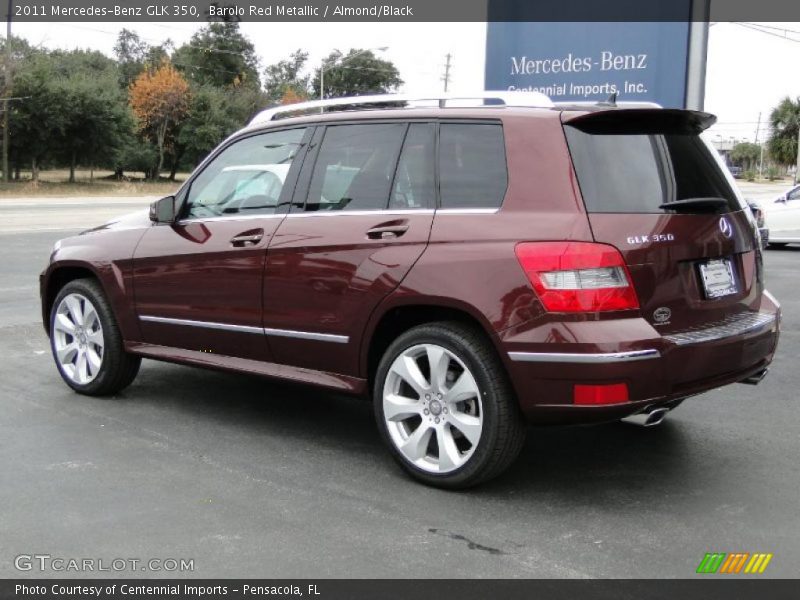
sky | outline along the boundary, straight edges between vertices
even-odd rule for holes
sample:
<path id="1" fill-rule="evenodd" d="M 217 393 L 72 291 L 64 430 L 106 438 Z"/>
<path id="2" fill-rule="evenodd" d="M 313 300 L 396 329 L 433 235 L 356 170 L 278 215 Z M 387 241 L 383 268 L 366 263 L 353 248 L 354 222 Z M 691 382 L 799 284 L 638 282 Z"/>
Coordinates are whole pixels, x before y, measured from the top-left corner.
<path id="1" fill-rule="evenodd" d="M 467 92 L 483 89 L 486 23 L 263 23 L 242 23 L 241 28 L 254 44 L 262 67 L 287 57 L 293 51 L 301 47 L 309 53 L 309 66 L 314 67 L 334 49 L 387 47 L 386 51 L 375 51 L 380 56 L 395 63 L 405 83 L 401 91 L 415 94 L 441 90 L 446 54 L 451 54 L 451 92 Z M 753 141 L 757 130 L 761 141 L 768 135 L 769 111 L 785 96 L 800 97 L 800 78 L 796 66 L 800 64 L 800 23 L 761 23 L 759 32 L 750 26 L 734 23 L 712 23 L 709 32 L 705 108 L 718 116 L 718 124 L 711 129 L 711 135 Z M 110 23 L 13 23 L 13 34 L 26 38 L 31 43 L 53 49 L 92 48 L 113 56 L 113 47 L 119 30 L 124 27 L 135 31 L 146 41 L 157 44 L 169 37 L 177 46 L 188 41 L 202 23 Z"/>

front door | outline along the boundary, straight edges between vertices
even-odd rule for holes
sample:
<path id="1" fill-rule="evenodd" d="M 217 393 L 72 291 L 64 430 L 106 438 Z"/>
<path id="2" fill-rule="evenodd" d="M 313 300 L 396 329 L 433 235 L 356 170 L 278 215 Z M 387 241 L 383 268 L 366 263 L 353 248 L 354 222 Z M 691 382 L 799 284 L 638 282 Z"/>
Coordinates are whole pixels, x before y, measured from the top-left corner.
<path id="1" fill-rule="evenodd" d="M 294 166 L 294 159 L 303 153 L 310 130 L 301 127 L 247 136 L 232 142 L 207 163 L 182 192 L 185 197 L 179 218 L 173 225 L 154 225 L 145 234 L 134 254 L 134 281 L 136 304 L 144 342 L 222 355 L 260 360 L 271 360 L 262 325 L 262 281 L 268 244 L 284 217 L 300 161 Z"/>
<path id="2" fill-rule="evenodd" d="M 435 123 L 386 122 L 334 125 L 319 129 L 312 144 L 315 148 L 300 176 L 292 212 L 281 224 L 269 248 L 264 287 L 264 326 L 277 363 L 358 376 L 358 344 L 367 320 L 378 303 L 397 287 L 428 244 L 435 203 Z"/>

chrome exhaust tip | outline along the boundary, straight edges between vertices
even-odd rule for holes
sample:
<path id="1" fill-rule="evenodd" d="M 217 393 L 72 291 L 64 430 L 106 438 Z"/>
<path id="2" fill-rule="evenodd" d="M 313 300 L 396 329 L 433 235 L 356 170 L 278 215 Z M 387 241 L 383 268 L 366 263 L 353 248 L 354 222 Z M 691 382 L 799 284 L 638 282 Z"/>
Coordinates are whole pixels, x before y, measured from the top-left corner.
<path id="1" fill-rule="evenodd" d="M 627 423 L 645 427 L 650 427 L 658 425 L 664 420 L 670 408 L 659 407 L 648 412 L 644 411 L 621 419 L 621 421 Z"/>
<path id="2" fill-rule="evenodd" d="M 756 385 L 760 383 L 766 376 L 769 370 L 768 368 L 764 368 L 764 369 L 740 381 L 740 383 L 751 385 Z"/>

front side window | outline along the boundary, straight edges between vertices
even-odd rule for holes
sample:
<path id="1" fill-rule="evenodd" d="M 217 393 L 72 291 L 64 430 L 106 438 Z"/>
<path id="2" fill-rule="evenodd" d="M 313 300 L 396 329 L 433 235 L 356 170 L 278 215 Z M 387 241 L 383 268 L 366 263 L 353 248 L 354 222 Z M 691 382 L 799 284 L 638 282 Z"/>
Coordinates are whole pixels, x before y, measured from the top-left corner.
<path id="1" fill-rule="evenodd" d="M 403 123 L 379 123 L 329 126 L 326 131 L 315 163 L 305 207 L 305 211 L 330 211 L 381 210 L 386 208 L 396 164 L 407 125 Z"/>
<path id="2" fill-rule="evenodd" d="M 233 215 L 272 214 L 276 211 L 291 164 L 302 146 L 301 141 L 306 131 L 305 127 L 260 134 L 239 140 L 221 152 L 197 177 L 192 183 L 189 191 L 185 216 L 189 218 L 206 218 Z"/>
<path id="3" fill-rule="evenodd" d="M 498 124 L 451 123 L 440 125 L 440 188 L 442 208 L 497 208 L 502 204 L 508 181 L 504 140 L 502 126 Z"/>

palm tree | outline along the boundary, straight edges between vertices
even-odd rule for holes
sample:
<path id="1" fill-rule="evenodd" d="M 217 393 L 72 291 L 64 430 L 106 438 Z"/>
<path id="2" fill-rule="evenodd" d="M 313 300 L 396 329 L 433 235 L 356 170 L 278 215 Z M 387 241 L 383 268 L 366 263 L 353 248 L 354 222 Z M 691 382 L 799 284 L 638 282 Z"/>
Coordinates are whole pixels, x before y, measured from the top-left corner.
<path id="1" fill-rule="evenodd" d="M 772 132 L 768 142 L 769 153 L 774 160 L 780 164 L 789 166 L 795 164 L 798 156 L 798 133 L 800 129 L 800 96 L 794 101 L 787 96 L 772 111 L 770 116 Z"/>

